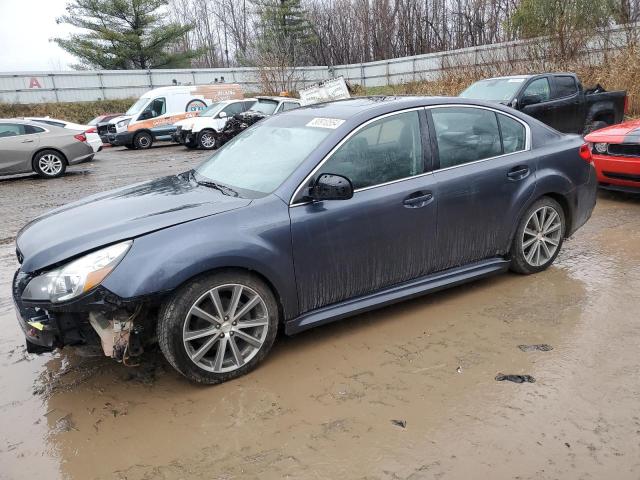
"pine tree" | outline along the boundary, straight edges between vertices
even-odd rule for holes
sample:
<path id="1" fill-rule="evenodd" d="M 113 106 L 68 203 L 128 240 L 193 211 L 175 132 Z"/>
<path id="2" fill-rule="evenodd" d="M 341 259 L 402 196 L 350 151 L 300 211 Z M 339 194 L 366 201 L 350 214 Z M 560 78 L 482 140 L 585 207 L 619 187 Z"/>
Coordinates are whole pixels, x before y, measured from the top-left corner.
<path id="1" fill-rule="evenodd" d="M 68 38 L 55 38 L 54 40 L 59 46 L 79 59 L 81 63 L 75 68 L 130 69 L 144 69 L 188 67 L 192 59 L 200 53 L 195 51 L 176 52 L 177 43 L 192 27 L 164 22 L 162 9 L 168 4 L 168 0 L 74 0 L 66 6 L 66 14 L 56 21 L 72 25 L 87 32 L 72 35 Z"/>

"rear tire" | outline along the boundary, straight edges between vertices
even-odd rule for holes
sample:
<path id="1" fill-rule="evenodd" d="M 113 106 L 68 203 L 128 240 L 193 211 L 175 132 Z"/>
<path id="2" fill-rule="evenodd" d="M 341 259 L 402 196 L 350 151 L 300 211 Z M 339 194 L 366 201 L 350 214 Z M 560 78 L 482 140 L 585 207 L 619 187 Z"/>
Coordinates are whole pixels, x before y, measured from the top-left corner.
<path id="1" fill-rule="evenodd" d="M 585 127 L 585 129 L 583 135 L 587 135 L 592 132 L 609 126 L 608 122 L 602 121 L 594 121 L 590 123 Z"/>
<path id="2" fill-rule="evenodd" d="M 562 246 L 566 227 L 566 223 L 564 211 L 560 204 L 550 197 L 542 197 L 532 204 L 522 217 L 520 221 L 512 242 L 511 253 L 512 258 L 510 268 L 514 272 L 522 274 L 530 274 L 537 273 L 546 269 L 554 262 Z"/>
<path id="3" fill-rule="evenodd" d="M 205 384 L 217 384 L 243 375 L 254 369 L 268 354 L 276 337 L 279 320 L 278 305 L 270 288 L 258 278 L 246 272 L 229 271 L 211 274 L 197 279 L 180 288 L 161 307 L 158 320 L 158 339 L 160 348 L 168 362 L 179 372 L 192 381 Z"/>
<path id="4" fill-rule="evenodd" d="M 141 132 L 136 134 L 133 140 L 133 144 L 136 149 L 148 149 L 152 146 L 153 142 L 153 137 L 149 133 L 145 132 Z"/>
<path id="5" fill-rule="evenodd" d="M 217 136 L 216 132 L 210 129 L 206 129 L 198 133 L 197 138 L 197 143 L 199 147 L 206 150 L 210 150 L 216 148 L 218 143 Z"/>
<path id="6" fill-rule="evenodd" d="M 67 161 L 63 154 L 55 150 L 48 149 L 37 153 L 33 160 L 33 170 L 42 178 L 50 179 L 59 177 L 65 174 L 67 165 Z"/>

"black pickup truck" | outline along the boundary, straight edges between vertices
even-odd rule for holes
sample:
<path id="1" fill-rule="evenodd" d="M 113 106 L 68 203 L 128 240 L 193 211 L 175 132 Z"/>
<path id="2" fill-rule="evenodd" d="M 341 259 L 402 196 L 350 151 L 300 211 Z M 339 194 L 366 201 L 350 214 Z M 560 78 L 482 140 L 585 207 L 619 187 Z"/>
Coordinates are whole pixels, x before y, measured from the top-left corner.
<path id="1" fill-rule="evenodd" d="M 562 132 L 587 134 L 592 131 L 622 122 L 626 110 L 627 98 L 625 90 L 608 92 L 598 85 L 594 88 L 585 90 L 576 75 L 572 73 L 545 73 L 543 74 L 500 77 L 485 79 L 474 83 L 461 93 L 460 97 L 497 102 L 508 105 L 533 117 Z"/>

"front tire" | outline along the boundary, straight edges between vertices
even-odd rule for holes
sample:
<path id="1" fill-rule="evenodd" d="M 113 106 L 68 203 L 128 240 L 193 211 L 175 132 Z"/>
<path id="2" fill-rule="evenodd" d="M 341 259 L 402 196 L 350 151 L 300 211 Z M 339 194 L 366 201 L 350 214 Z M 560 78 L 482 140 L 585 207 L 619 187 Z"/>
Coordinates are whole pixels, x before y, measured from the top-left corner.
<path id="1" fill-rule="evenodd" d="M 176 291 L 161 308 L 158 321 L 158 337 L 160 348 L 169 363 L 184 376 L 197 383 L 216 384 L 241 376 L 251 371 L 266 357 L 276 338 L 279 316 L 277 303 L 269 287 L 257 277 L 245 272 L 230 271 L 212 274 L 195 280 Z"/>
<path id="2" fill-rule="evenodd" d="M 135 149 L 148 149 L 152 146 L 153 142 L 153 137 L 147 132 L 141 132 L 136 134 L 134 138 L 133 143 Z"/>
<path id="3" fill-rule="evenodd" d="M 48 179 L 55 178 L 62 176 L 66 172 L 67 161 L 63 154 L 55 150 L 48 149 L 40 152 L 33 158 L 33 169 L 40 177 Z"/>
<path id="4" fill-rule="evenodd" d="M 562 246 L 566 227 L 566 221 L 564 211 L 560 204 L 550 197 L 542 197 L 529 207 L 520 221 L 511 246 L 511 254 L 512 258 L 510 267 L 512 271 L 522 274 L 531 274 L 545 270 L 554 262 Z"/>
<path id="5" fill-rule="evenodd" d="M 197 143 L 199 147 L 206 150 L 210 150 L 216 148 L 218 143 L 216 133 L 212 130 L 208 129 L 202 131 L 198 133 L 197 138 Z"/>

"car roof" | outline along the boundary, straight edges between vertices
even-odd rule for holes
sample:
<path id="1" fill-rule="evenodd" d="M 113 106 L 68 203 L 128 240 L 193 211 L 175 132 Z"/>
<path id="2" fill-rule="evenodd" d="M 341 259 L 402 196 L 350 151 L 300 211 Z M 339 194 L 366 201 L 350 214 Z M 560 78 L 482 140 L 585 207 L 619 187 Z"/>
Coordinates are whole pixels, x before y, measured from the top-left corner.
<path id="1" fill-rule="evenodd" d="M 299 103 L 300 99 L 288 97 L 280 96 L 257 96 L 256 99 L 258 100 L 262 99 L 269 100 L 287 102 L 294 102 Z"/>
<path id="2" fill-rule="evenodd" d="M 519 118 L 528 117 L 511 108 L 491 102 L 481 100 L 456 97 L 432 96 L 369 96 L 365 97 L 355 97 L 347 99 L 318 103 L 301 107 L 278 115 L 309 117 L 309 116 L 361 121 L 381 115 L 405 109 L 442 105 L 466 105 L 483 107 L 503 112 Z"/>

